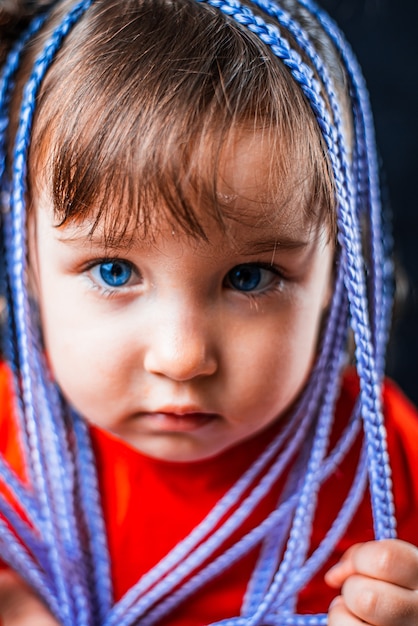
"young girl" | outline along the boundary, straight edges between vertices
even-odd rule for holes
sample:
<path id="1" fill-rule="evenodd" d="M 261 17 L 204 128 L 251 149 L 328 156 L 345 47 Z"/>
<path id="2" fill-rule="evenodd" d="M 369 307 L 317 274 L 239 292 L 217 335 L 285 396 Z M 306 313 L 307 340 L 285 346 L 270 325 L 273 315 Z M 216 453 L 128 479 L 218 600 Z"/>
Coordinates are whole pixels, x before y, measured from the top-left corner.
<path id="1" fill-rule="evenodd" d="M 69 626 L 242 624 L 407 626 L 418 621 L 418 480 L 416 474 L 418 423 L 416 412 L 390 382 L 382 383 L 391 291 L 390 237 L 381 214 L 371 120 L 364 86 L 355 60 L 334 24 L 309 0 L 250 0 L 243 5 L 235 0 L 65 0 L 40 4 L 37 15 L 12 19 L 16 39 L 4 63 L 0 97 L 1 177 L 7 308 L 5 351 L 8 361 L 1 369 L 0 553 L 4 566 L 0 581 L 0 612 L 3 626 L 63 624 Z M 350 345 L 355 345 L 355 367 L 348 368 Z M 11 29 L 5 10 L 1 21 Z"/>

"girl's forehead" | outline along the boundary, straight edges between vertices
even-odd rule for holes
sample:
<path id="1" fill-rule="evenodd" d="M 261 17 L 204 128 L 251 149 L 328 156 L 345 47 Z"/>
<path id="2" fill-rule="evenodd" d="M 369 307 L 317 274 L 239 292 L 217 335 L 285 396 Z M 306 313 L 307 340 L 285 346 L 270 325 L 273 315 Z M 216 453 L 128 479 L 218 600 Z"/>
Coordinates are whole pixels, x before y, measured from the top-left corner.
<path id="1" fill-rule="evenodd" d="M 303 239 L 316 221 L 317 207 L 312 206 L 310 211 L 306 209 L 309 199 L 310 185 L 296 166 L 292 171 L 283 167 L 277 140 L 266 129 L 252 130 L 237 127 L 231 131 L 215 160 L 210 150 L 201 154 L 195 177 L 180 190 L 171 185 L 172 205 L 168 205 L 167 194 L 159 190 L 159 181 L 150 181 L 139 194 L 131 197 L 122 190 L 120 195 L 97 192 L 96 202 L 64 220 L 56 210 L 53 191 L 47 181 L 42 182 L 42 175 L 37 179 L 42 188 L 34 205 L 48 207 L 55 215 L 55 225 L 69 236 L 102 238 L 109 245 L 127 245 L 137 239 L 153 241 L 164 231 L 205 239 L 208 233 L 218 229 L 228 234 L 231 240 L 251 239 L 251 232 L 255 231 L 259 237 L 273 230 L 285 239 Z M 200 227 L 200 231 L 192 231 L 177 218 L 176 209 L 180 211 L 182 202 L 186 203 Z M 118 173 L 123 180 L 124 174 L 123 170 Z M 276 152 L 276 159 L 272 159 L 272 152 Z M 277 175 L 282 166 L 282 176 Z"/>
<path id="2" fill-rule="evenodd" d="M 217 187 L 219 198 L 224 198 L 227 203 L 235 200 L 256 205 L 267 203 L 278 195 L 276 187 L 278 182 L 273 175 L 271 164 L 271 155 L 276 152 L 277 158 L 276 162 L 279 166 L 280 150 L 286 150 L 286 146 L 279 146 L 273 135 L 274 130 L 249 130 L 237 128 L 231 131 L 219 155 Z M 295 172 L 291 172 L 287 182 L 281 181 L 281 187 L 290 187 L 293 181 L 289 178 L 294 178 Z"/>
<path id="3" fill-rule="evenodd" d="M 257 211 L 252 204 L 245 210 L 236 198 L 236 211 L 231 210 L 229 216 L 220 224 L 212 214 L 201 212 L 201 226 L 205 234 L 205 237 L 189 233 L 172 221 L 163 218 L 163 212 L 156 207 L 154 223 L 145 231 L 141 224 L 130 224 L 116 237 L 109 237 L 109 223 L 102 218 L 97 223 L 92 216 L 58 225 L 54 221 L 53 213 L 47 200 L 38 206 L 36 210 L 38 227 L 45 232 L 52 232 L 55 239 L 85 252 L 90 249 L 118 255 L 137 250 L 145 251 L 158 249 L 162 253 L 170 253 L 172 243 L 181 243 L 190 250 L 210 256 L 234 254 L 262 254 L 268 252 L 274 253 L 280 249 L 290 251 L 308 247 L 325 229 L 306 224 L 296 212 L 291 216 L 282 214 L 282 220 L 277 217 L 273 220 L 265 207 Z"/>

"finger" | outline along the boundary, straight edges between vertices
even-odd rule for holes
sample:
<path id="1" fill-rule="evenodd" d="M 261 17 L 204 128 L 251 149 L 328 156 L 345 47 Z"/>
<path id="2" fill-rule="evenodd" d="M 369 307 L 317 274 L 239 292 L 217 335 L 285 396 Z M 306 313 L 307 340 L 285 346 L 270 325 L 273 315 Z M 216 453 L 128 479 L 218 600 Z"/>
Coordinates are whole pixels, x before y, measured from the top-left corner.
<path id="1" fill-rule="evenodd" d="M 411 590 L 418 589 L 418 548 L 408 543 L 398 540 L 386 540 L 369 542 L 352 546 L 344 555 L 340 562 L 327 573 L 325 579 L 330 586 L 337 587 L 341 586 L 348 577 L 356 573 L 376 579 L 386 581 Z"/>
<path id="2" fill-rule="evenodd" d="M 342 596 L 338 596 L 338 597 L 334 599 L 329 608 L 328 615 L 327 626 L 364 626 L 364 622 L 350 612 L 347 607 Z"/>
<path id="3" fill-rule="evenodd" d="M 339 562 L 327 571 L 324 578 L 328 585 L 335 588 L 340 588 L 346 579 L 352 574 L 356 573 L 353 556 L 356 550 L 366 544 L 355 544 L 348 549 L 343 555 Z"/>
<path id="4" fill-rule="evenodd" d="M 416 626 L 418 622 L 418 591 L 414 591 L 383 581 L 360 575 L 351 575 L 342 586 L 342 595 L 348 611 L 368 624 L 375 626 Z"/>

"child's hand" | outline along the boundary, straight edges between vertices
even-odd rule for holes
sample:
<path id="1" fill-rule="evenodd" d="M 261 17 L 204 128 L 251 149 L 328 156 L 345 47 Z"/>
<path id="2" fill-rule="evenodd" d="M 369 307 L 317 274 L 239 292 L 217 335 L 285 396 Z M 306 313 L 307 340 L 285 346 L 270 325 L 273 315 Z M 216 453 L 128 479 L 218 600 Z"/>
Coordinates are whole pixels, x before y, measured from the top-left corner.
<path id="1" fill-rule="evenodd" d="M 21 580 L 16 574 L 9 570 L 0 570 L 0 626 L 59 626 L 58 623 L 51 615 L 42 603 Z"/>
<path id="2" fill-rule="evenodd" d="M 376 626 L 418 626 L 418 548 L 408 543 L 398 540 L 383 540 L 354 545 L 346 552 L 340 562 L 326 573 L 325 580 L 332 587 L 341 588 L 341 595 L 330 605 L 328 626 L 358 626 L 365 624 Z"/>

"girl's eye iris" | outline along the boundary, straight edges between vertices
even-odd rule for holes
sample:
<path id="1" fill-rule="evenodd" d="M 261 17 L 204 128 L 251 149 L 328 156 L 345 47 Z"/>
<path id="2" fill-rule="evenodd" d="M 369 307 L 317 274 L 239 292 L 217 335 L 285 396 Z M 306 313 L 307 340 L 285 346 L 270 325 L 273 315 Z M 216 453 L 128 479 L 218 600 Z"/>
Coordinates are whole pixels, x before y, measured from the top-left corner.
<path id="1" fill-rule="evenodd" d="M 253 291 L 257 289 L 260 290 L 268 286 L 271 282 L 273 278 L 273 272 L 256 265 L 245 264 L 234 267 L 227 275 L 227 281 L 230 287 L 239 291 L 246 292 Z"/>
<path id="2" fill-rule="evenodd" d="M 110 287 L 122 287 L 126 285 L 132 276 L 132 269 L 126 262 L 115 260 L 102 263 L 99 266 L 99 273 L 102 280 Z"/>

